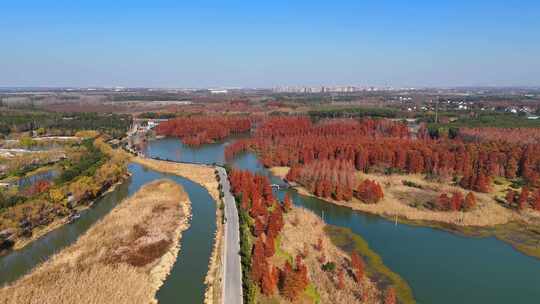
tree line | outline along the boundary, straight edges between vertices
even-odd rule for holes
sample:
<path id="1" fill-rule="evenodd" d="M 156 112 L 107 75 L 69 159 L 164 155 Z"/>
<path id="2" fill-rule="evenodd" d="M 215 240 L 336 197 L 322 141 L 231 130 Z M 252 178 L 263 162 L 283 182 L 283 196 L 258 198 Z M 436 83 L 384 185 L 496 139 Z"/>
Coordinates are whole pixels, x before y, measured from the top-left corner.
<path id="1" fill-rule="evenodd" d="M 251 121 L 249 117 L 245 116 L 221 116 L 203 116 L 181 117 L 160 123 L 156 129 L 157 135 L 174 136 L 179 138 L 187 145 L 197 146 L 222 140 L 231 135 L 250 131 L 251 127 Z"/>
<path id="2" fill-rule="evenodd" d="M 354 279 L 360 287 L 366 275 L 366 267 L 362 256 L 354 250 L 351 253 L 350 267 L 340 267 L 337 271 L 335 263 L 327 261 L 323 251 L 325 245 L 321 236 L 313 246 L 304 243 L 304 249 L 291 259 L 287 259 L 281 267 L 276 266 L 272 261 L 276 251 L 276 242 L 284 226 L 284 214 L 292 210 L 293 206 L 292 200 L 287 193 L 281 203 L 273 195 L 269 180 L 266 176 L 254 174 L 246 170 L 229 169 L 229 177 L 232 191 L 236 198 L 239 209 L 241 240 L 241 252 L 245 303 L 256 303 L 258 293 L 269 297 L 278 294 L 290 302 L 297 302 L 310 283 L 307 264 L 303 260 L 307 258 L 311 247 L 320 254 L 317 259 L 323 270 L 337 273 L 337 283 L 336 288 L 344 289 L 345 272 L 351 272 Z M 396 296 L 394 288 L 390 286 L 385 290 L 383 302 L 387 304 L 396 303 Z M 292 225 L 299 225 L 292 220 Z"/>
<path id="3" fill-rule="evenodd" d="M 299 183 L 317 196 L 325 198 L 331 198 L 340 201 L 350 201 L 353 196 L 366 203 L 373 204 L 379 202 L 384 196 L 382 188 L 379 183 L 368 179 L 358 182 L 356 176 L 356 171 L 352 162 L 344 160 L 324 160 L 320 161 L 314 161 L 302 166 L 293 166 L 286 176 L 286 180 Z"/>
<path id="4" fill-rule="evenodd" d="M 116 138 L 124 137 L 132 121 L 130 115 L 118 114 L 80 113 L 63 113 L 41 112 L 19 111 L 2 111 L 0 114 L 0 135 L 6 136 L 12 133 L 31 131 L 41 129 L 45 130 L 47 135 L 72 135 L 81 130 L 97 130 Z"/>
<path id="5" fill-rule="evenodd" d="M 463 188 L 481 192 L 490 192 L 493 178 L 504 177 L 509 179 L 522 178 L 527 185 L 534 188 L 538 187 L 540 168 L 540 144 L 502 141 L 497 140 L 466 141 L 461 138 L 450 139 L 446 138 L 435 139 L 419 134 L 419 138 L 413 138 L 405 124 L 387 120 L 377 120 L 367 119 L 357 120 L 332 119 L 313 124 L 307 117 L 271 117 L 262 122 L 252 138 L 237 141 L 226 148 L 225 155 L 230 158 L 239 153 L 249 150 L 257 152 L 261 161 L 267 167 L 277 166 L 302 167 L 318 161 L 345 161 L 353 164 L 355 169 L 364 172 L 399 173 L 420 173 L 437 176 L 454 178 Z"/>
<path id="6" fill-rule="evenodd" d="M 293 204 L 288 197 L 282 205 L 274 196 L 268 178 L 261 175 L 256 175 L 248 171 L 232 169 L 229 173 L 232 190 L 237 199 L 239 206 L 241 241 L 241 251 L 243 274 L 244 296 L 246 303 L 255 303 L 256 295 L 259 291 L 266 296 L 270 296 L 279 292 L 282 296 L 291 301 L 296 301 L 309 284 L 308 271 L 301 255 L 297 255 L 293 262 L 287 261 L 283 268 L 279 268 L 270 262 L 275 253 L 276 240 L 284 226 L 283 213 L 289 211 Z"/>

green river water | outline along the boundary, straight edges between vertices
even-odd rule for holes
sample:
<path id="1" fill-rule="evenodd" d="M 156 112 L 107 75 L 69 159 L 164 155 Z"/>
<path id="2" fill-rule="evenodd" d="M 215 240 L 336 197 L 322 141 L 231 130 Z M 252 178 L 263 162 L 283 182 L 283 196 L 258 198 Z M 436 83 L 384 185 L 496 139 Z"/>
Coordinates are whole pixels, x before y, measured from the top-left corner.
<path id="1" fill-rule="evenodd" d="M 382 218 L 328 203 L 316 198 L 300 195 L 292 189 L 278 190 L 276 194 L 282 199 L 286 191 L 292 196 L 295 205 L 305 207 L 324 217 L 324 221 L 329 224 L 348 228 L 360 235 L 368 242 L 369 246 L 381 256 L 388 267 L 403 277 L 411 287 L 418 303 L 439 303 L 444 304 L 467 303 L 540 303 L 540 260 L 525 255 L 515 250 L 509 245 L 493 237 L 483 238 L 465 237 L 437 229 L 399 224 Z M 207 145 L 201 148 L 191 148 L 183 145 L 177 138 L 166 138 L 151 142 L 146 151 L 148 155 L 176 160 L 205 163 L 225 163 L 223 151 L 227 143 Z M 260 163 L 253 153 L 246 153 L 234 159 L 233 164 L 237 167 L 268 175 L 274 183 L 281 183 L 280 179 L 271 175 Z"/>
<path id="2" fill-rule="evenodd" d="M 191 181 L 177 176 L 159 173 L 136 164 L 129 164 L 129 171 L 133 174 L 129 180 L 101 198 L 90 208 L 82 212 L 79 220 L 56 229 L 28 245 L 22 249 L 0 257 L 0 286 L 11 282 L 28 272 L 34 267 L 47 259 L 56 252 L 76 241 L 78 237 L 109 212 L 123 199 L 133 194 L 143 185 L 157 179 L 164 178 L 169 178 L 182 185 L 189 196 L 192 203 L 192 218 L 190 228 L 182 233 L 181 250 L 170 274 L 157 294 L 157 298 L 160 303 L 202 303 L 205 289 L 204 281 L 213 244 L 213 239 L 216 227 L 215 218 L 216 205 L 206 189 Z"/>
<path id="3" fill-rule="evenodd" d="M 418 303 L 539 303 L 540 295 L 540 261 L 516 251 L 509 245 L 494 238 L 469 238 L 436 229 L 399 224 L 374 216 L 331 204 L 315 198 L 303 196 L 291 189 L 278 190 L 275 194 L 281 198 L 288 192 L 296 205 L 305 207 L 322 216 L 328 224 L 345 227 L 362 236 L 383 259 L 384 263 L 408 282 Z M 36 264 L 47 259 L 53 253 L 72 243 L 93 224 L 112 209 L 119 201 L 137 191 L 143 184 L 159 178 L 168 177 L 181 184 L 186 190 L 192 202 L 193 216 L 190 228 L 183 233 L 181 251 L 172 271 L 157 295 L 160 303 L 199 303 L 203 301 L 204 285 L 215 229 L 215 203 L 204 188 L 186 179 L 149 170 L 135 164 L 130 164 L 131 179 L 104 197 L 93 207 L 83 212 L 81 218 L 74 223 L 57 229 L 22 249 L 0 258 L 0 285 L 10 282 L 31 270 Z M 193 148 L 185 146 L 177 139 L 167 138 L 149 142 L 147 155 L 167 159 L 203 163 L 225 163 L 223 151 L 228 142 Z M 245 153 L 231 162 L 235 166 L 268 175 L 274 183 L 282 183 L 279 179 L 271 175 L 258 161 L 253 153 Z"/>

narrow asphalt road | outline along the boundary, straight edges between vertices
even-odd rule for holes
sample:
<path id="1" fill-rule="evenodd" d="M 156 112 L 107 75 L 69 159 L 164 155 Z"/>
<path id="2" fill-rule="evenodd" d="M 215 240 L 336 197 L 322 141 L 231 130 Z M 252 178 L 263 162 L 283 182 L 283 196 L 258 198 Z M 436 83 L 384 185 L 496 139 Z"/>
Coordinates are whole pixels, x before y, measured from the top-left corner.
<path id="1" fill-rule="evenodd" d="M 226 220 L 224 228 L 224 252 L 223 292 L 222 303 L 227 304 L 243 304 L 242 289 L 242 277 L 241 268 L 240 245 L 239 220 L 236 204 L 235 200 L 230 191 L 230 186 L 226 171 L 221 167 L 217 167 L 221 185 L 224 195 L 223 200 L 225 205 L 224 212 Z"/>

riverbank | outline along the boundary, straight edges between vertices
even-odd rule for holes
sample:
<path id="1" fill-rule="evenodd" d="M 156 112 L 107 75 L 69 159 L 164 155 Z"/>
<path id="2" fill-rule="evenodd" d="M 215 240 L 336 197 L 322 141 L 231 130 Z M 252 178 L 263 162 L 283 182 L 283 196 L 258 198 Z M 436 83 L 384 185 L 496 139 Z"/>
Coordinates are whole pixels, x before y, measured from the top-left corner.
<path id="1" fill-rule="evenodd" d="M 144 186 L 131 197 L 122 202 L 98 223 L 91 228 L 72 245 L 63 250 L 25 276 L 0 290 L 0 303 L 156 303 L 155 294 L 168 274 L 176 259 L 182 232 L 188 228 L 191 214 L 191 204 L 187 195 L 179 184 L 166 180 L 159 180 Z"/>
<path id="2" fill-rule="evenodd" d="M 45 226 L 41 226 L 37 227 L 32 230 L 32 236 L 25 238 L 20 238 L 16 239 L 12 250 L 19 250 L 50 232 L 64 225 L 69 223 L 69 214 L 60 218 L 55 219 L 54 221 L 49 224 Z M 97 201 L 107 194 L 114 191 L 117 187 L 123 183 L 129 178 L 131 174 L 127 172 L 115 183 L 110 186 L 107 190 L 102 193 L 97 197 L 88 203 L 84 205 L 80 205 L 75 208 L 76 212 L 80 212 L 87 209 L 92 207 L 95 203 Z"/>
<path id="3" fill-rule="evenodd" d="M 467 212 L 447 212 L 422 210 L 406 205 L 403 201 L 407 199 L 411 199 L 418 194 L 416 189 L 397 184 L 402 178 L 411 180 L 429 189 L 435 187 L 432 183 L 425 181 L 414 175 L 402 176 L 395 178 L 383 176 L 369 175 L 370 178 L 379 182 L 383 188 L 385 196 L 378 204 L 365 204 L 354 198 L 349 202 L 339 201 L 329 198 L 318 197 L 302 186 L 295 183 L 290 184 L 299 194 L 314 197 L 333 204 L 350 208 L 354 210 L 377 215 L 393 221 L 410 225 L 435 228 L 471 237 L 486 237 L 493 236 L 512 245 L 517 250 L 525 254 L 540 259 L 540 220 L 539 215 L 530 210 L 522 213 L 515 212 L 501 206 L 489 194 L 475 193 L 479 204 L 474 210 Z M 276 176 L 284 180 L 290 167 L 273 167 L 268 170 Z M 454 187 L 449 186 L 441 190 L 450 192 Z M 411 194 L 405 194 L 406 191 L 411 191 Z M 396 193 L 404 193 L 397 197 Z M 390 187 L 396 187 L 389 191 Z"/>
<path id="4" fill-rule="evenodd" d="M 206 289 L 204 303 L 208 304 L 221 302 L 222 292 L 221 284 L 223 275 L 222 260 L 223 235 L 224 231 L 223 226 L 223 211 L 220 207 L 221 201 L 219 186 L 214 168 L 207 165 L 202 165 L 170 162 L 138 157 L 133 157 L 132 161 L 150 169 L 164 173 L 177 175 L 189 179 L 205 188 L 218 206 L 216 209 L 216 229 L 213 248 L 209 263 L 209 268 L 205 279 Z"/>
<path id="5" fill-rule="evenodd" d="M 113 149 L 100 137 L 92 141 L 87 141 L 81 146 L 75 148 L 81 150 L 73 154 L 79 157 L 77 161 L 70 160 L 59 169 L 59 176 L 54 179 L 43 184 L 37 183 L 31 186 L 30 191 L 20 191 L 15 187 L 10 199 L 18 198 L 18 200 L 0 208 L 0 230 L 2 234 L 0 241 L 0 246 L 6 254 L 13 249 L 17 250 L 22 248 L 51 231 L 56 229 L 67 223 L 70 216 L 89 207 L 105 194 L 113 190 L 117 186 L 125 181 L 129 175 L 126 166 L 127 157 L 122 151 Z"/>
<path id="6" fill-rule="evenodd" d="M 412 205 L 421 205 L 429 201 L 435 201 L 442 192 L 450 194 L 456 191 L 463 191 L 453 186 L 427 181 L 416 175 L 381 175 L 360 173 L 358 178 L 375 180 L 381 185 L 384 193 L 384 198 L 376 204 L 366 204 L 354 198 L 350 201 L 338 201 L 331 198 L 320 198 L 326 201 L 360 211 L 388 217 L 398 217 L 414 221 L 427 221 L 444 223 L 459 226 L 490 227 L 503 224 L 518 219 L 519 215 L 501 206 L 488 194 L 474 192 L 478 204 L 473 210 L 465 212 L 455 211 L 437 211 L 424 208 L 413 207 Z M 289 167 L 275 167 L 269 169 L 273 174 L 285 180 Z M 316 196 L 304 187 L 295 183 L 294 188 L 303 195 Z M 418 187 L 408 187 L 403 184 L 404 180 L 414 183 Z"/>
<path id="7" fill-rule="evenodd" d="M 382 303 L 388 289 L 392 287 L 400 303 L 415 303 L 411 288 L 401 277 L 386 267 L 380 257 L 368 247 L 366 242 L 359 236 L 354 234 L 348 230 L 326 225 L 319 216 L 303 208 L 294 207 L 291 211 L 285 214 L 284 219 L 285 224 L 279 240 L 279 249 L 276 254 L 277 260 L 290 260 L 297 254 L 301 254 L 309 272 L 309 276 L 315 290 L 316 298 L 321 304 L 346 303 Z M 359 282 L 354 278 L 351 262 L 351 253 L 354 249 L 365 263 L 365 274 Z M 327 269 L 323 270 L 323 265 L 328 265 Z"/>

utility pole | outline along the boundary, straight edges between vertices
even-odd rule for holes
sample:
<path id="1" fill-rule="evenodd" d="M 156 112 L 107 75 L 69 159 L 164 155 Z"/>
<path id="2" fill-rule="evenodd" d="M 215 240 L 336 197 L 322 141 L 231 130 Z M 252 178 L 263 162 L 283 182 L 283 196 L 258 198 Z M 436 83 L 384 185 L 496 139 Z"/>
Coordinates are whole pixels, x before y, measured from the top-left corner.
<path id="1" fill-rule="evenodd" d="M 435 119 L 435 123 L 438 123 L 438 114 L 439 102 L 439 98 L 437 95 L 436 108 Z"/>

